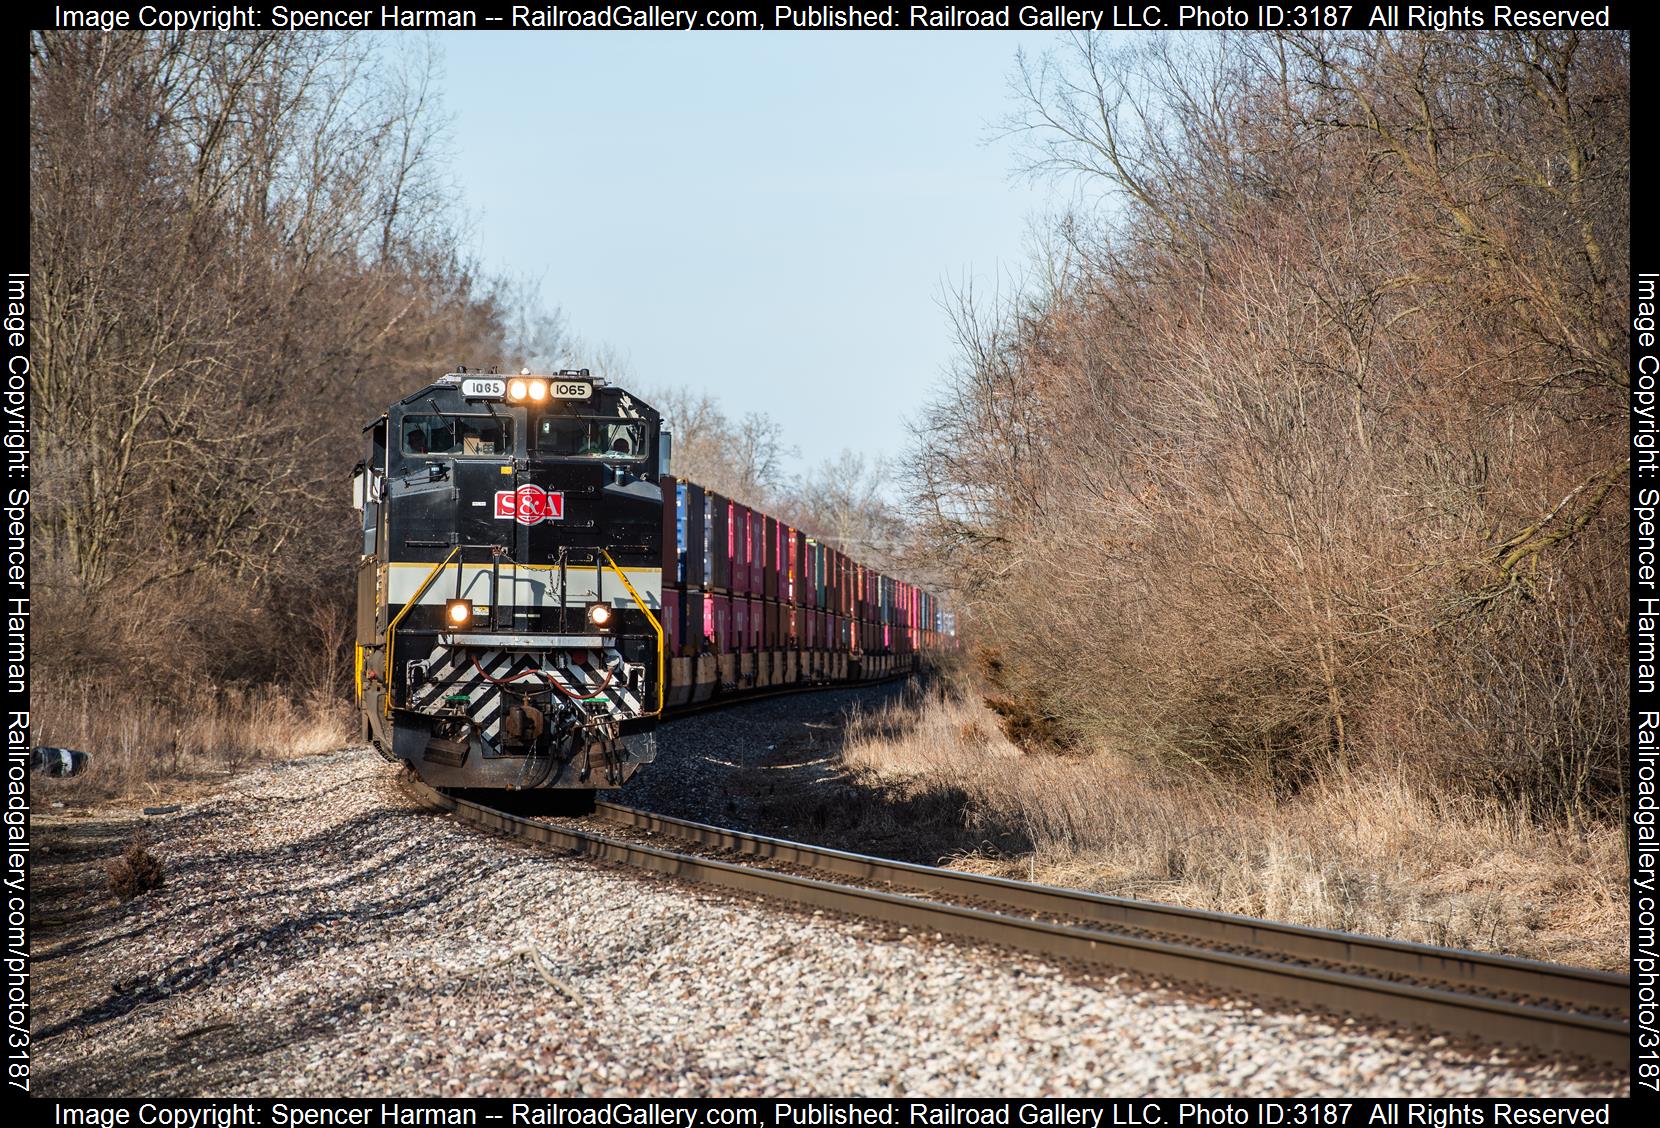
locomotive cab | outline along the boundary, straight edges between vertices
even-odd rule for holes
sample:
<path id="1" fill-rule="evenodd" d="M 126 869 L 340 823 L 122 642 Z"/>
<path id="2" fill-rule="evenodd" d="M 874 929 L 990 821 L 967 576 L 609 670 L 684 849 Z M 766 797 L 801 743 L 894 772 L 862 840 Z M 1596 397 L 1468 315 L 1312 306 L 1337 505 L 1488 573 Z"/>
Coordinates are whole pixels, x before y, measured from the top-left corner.
<path id="1" fill-rule="evenodd" d="M 461 370 L 401 399 L 365 429 L 366 455 L 354 478 L 354 501 L 364 516 L 357 619 L 357 690 L 366 734 L 387 757 L 405 763 L 434 786 L 506 789 L 616 787 L 655 755 L 654 726 L 665 700 L 665 638 L 661 615 L 662 496 L 659 469 L 665 438 L 656 409 L 583 371 L 505 376 Z"/>

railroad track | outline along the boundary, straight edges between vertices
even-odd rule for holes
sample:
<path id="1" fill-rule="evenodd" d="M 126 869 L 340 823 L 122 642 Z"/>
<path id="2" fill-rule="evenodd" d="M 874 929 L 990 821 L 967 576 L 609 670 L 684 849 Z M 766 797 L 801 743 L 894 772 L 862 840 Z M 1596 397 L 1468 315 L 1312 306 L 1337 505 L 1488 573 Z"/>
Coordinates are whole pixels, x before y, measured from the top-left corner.
<path id="1" fill-rule="evenodd" d="M 425 802 L 478 826 L 587 856 L 808 907 L 858 916 L 922 932 L 995 944 L 1053 959 L 1121 970 L 1242 994 L 1616 1064 L 1630 1060 L 1629 978 L 1611 973 L 1307 928 L 1250 918 L 1135 901 L 863 856 L 709 826 L 601 802 L 592 820 L 551 820 L 516 814 L 438 792 L 412 779 L 410 784 Z"/>

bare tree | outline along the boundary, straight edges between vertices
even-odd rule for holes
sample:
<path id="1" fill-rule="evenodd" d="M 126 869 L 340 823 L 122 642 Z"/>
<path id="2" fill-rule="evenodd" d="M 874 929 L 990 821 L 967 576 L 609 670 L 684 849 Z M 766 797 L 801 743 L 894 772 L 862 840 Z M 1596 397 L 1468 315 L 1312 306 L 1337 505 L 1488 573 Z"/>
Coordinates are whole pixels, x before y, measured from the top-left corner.
<path id="1" fill-rule="evenodd" d="M 1058 221 L 1037 283 L 1011 299 L 954 301 L 961 359 L 915 433 L 911 513 L 983 640 L 996 651 L 1006 706 L 1038 718 L 1040 731 L 1295 787 L 1319 772 L 1382 764 L 1480 794 L 1525 795 L 1535 810 L 1571 811 L 1616 797 L 1629 749 L 1614 718 L 1624 689 L 1619 533 L 1606 504 L 1630 471 L 1621 436 L 1629 203 L 1629 39 L 1618 34 L 1141 37 L 1125 48 L 1091 36 L 1017 69 L 1012 130 L 1029 141 L 1030 172 L 1077 178 L 1101 205 Z"/>
<path id="2" fill-rule="evenodd" d="M 892 574 L 909 573 L 916 563 L 908 558 L 909 532 L 894 500 L 891 467 L 886 461 L 844 449 L 837 458 L 819 463 L 791 488 L 778 509 L 781 516 L 841 551 Z"/>
<path id="3" fill-rule="evenodd" d="M 646 393 L 646 398 L 661 412 L 675 434 L 674 458 L 676 474 L 752 506 L 767 508 L 788 485 L 785 462 L 796 451 L 783 445 L 783 426 L 763 413 L 752 412 L 735 421 L 726 415 L 714 397 L 681 389 L 663 389 Z"/>
<path id="4" fill-rule="evenodd" d="M 30 37 L 32 240 L 36 285 L 33 390 L 40 454 L 35 526 L 42 621 L 54 659 L 84 670 L 91 654 L 167 656 L 155 669 L 216 665 L 233 678 L 274 675 L 280 640 L 249 655 L 248 634 L 286 629 L 262 608 L 278 589 L 343 596 L 351 561 L 341 478 L 357 455 L 358 428 L 410 375 L 481 347 L 496 355 L 501 346 L 500 297 L 460 257 L 440 169 L 442 134 L 428 51 L 403 52 L 360 37 L 245 32 L 111 35 L 45 31 Z M 217 621 L 240 624 L 243 638 L 215 638 Z M 195 613 L 180 617 L 163 609 L 182 596 Z"/>

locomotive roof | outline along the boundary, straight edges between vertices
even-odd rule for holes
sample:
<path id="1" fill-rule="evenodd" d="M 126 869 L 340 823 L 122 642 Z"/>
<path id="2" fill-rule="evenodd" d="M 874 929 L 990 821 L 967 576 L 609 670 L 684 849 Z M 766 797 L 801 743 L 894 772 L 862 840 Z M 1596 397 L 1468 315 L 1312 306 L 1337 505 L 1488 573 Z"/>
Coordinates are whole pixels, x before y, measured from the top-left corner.
<path id="1" fill-rule="evenodd" d="M 552 380 L 561 378 L 584 381 L 593 385 L 596 394 L 604 390 L 625 391 L 608 384 L 604 378 L 591 375 L 588 369 L 534 372 L 527 369 L 511 373 L 462 370 L 446 374 L 410 393 L 395 403 L 408 404 L 436 389 L 457 389 L 462 381 L 469 378 L 489 378 L 505 380 L 517 378 L 536 378 Z"/>
<path id="2" fill-rule="evenodd" d="M 458 390 L 462 381 L 467 378 L 484 377 L 506 380 L 520 377 L 552 380 L 562 378 L 586 381 L 594 386 L 594 395 L 597 400 L 603 392 L 629 397 L 636 404 L 656 414 L 656 409 L 622 387 L 609 384 L 604 377 L 594 376 L 587 369 L 540 372 L 525 370 L 514 373 L 462 369 L 444 375 L 412 391 L 394 402 L 391 406 L 408 406 L 436 392 L 452 392 Z M 388 412 L 384 411 L 363 426 L 362 431 L 367 432 L 388 417 Z"/>

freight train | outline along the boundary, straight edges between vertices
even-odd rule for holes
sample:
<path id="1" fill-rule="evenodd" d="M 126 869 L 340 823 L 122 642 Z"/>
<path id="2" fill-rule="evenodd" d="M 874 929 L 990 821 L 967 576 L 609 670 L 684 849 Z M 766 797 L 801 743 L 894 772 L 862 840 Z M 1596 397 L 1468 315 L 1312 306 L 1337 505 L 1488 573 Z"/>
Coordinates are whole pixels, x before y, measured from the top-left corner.
<path id="1" fill-rule="evenodd" d="M 355 682 L 364 739 L 435 787 L 496 790 L 553 789 L 572 810 L 591 804 L 594 789 L 620 786 L 656 753 L 655 724 L 679 708 L 786 687 L 856 683 L 909 674 L 942 637 L 945 618 L 931 593 L 883 575 L 782 521 L 670 474 L 671 433 L 649 403 L 583 370 L 508 375 L 460 369 L 399 400 L 364 429 L 365 455 L 353 473 L 353 501 L 362 518 L 356 611 Z"/>

